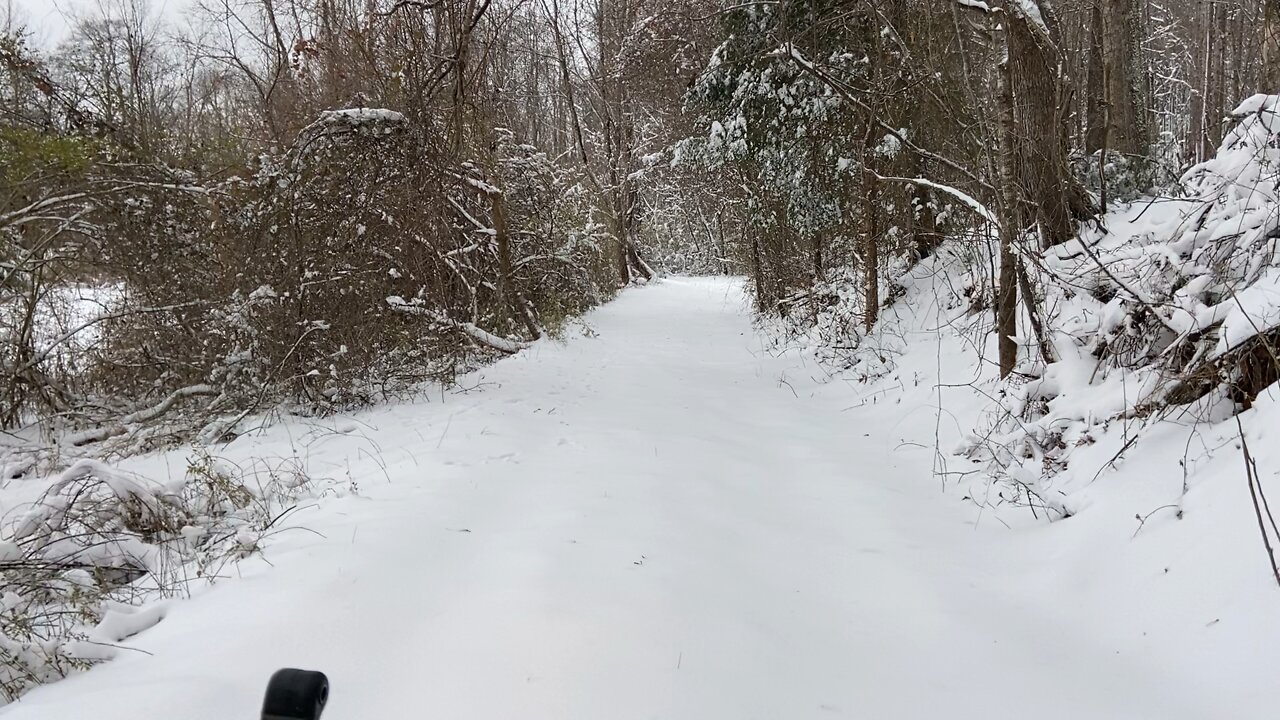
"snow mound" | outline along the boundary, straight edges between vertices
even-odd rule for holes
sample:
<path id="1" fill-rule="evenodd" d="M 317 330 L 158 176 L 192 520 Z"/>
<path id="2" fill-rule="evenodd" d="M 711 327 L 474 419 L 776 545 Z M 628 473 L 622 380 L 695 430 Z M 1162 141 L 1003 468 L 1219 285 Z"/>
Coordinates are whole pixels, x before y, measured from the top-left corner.
<path id="1" fill-rule="evenodd" d="M 325 111 L 320 114 L 319 122 L 326 124 L 344 123 L 353 125 L 377 122 L 395 124 L 401 124 L 407 122 L 405 116 L 400 112 L 388 109 L 359 107 L 353 108 Z"/>

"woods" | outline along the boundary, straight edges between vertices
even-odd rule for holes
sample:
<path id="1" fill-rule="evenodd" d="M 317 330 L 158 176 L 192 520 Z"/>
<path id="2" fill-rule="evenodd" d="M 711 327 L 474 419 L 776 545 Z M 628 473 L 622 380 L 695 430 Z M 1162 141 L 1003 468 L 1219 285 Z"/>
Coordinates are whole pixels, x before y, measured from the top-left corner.
<path id="1" fill-rule="evenodd" d="M 990 313 L 987 331 L 1001 375 L 1033 376 L 1057 359 L 1044 253 L 1109 224 L 1108 212 L 1136 198 L 1183 194 L 1183 171 L 1211 159 L 1229 133 L 1233 107 L 1277 78 L 1276 3 L 1256 1 L 1143 3 L 1132 0 L 893 2 L 790 0 L 744 3 L 653 0 L 406 0 L 366 3 L 301 0 L 200 0 L 184 28 L 142 0 L 109 0 L 72 18 L 57 45 L 40 46 L 16 9 L 8 13 L 0 52 L 3 68 L 4 373 L 0 413 L 5 428 L 96 443 L 122 436 L 148 446 L 121 418 L 175 418 L 169 432 L 228 439 L 247 416 L 269 408 L 320 414 L 391 398 L 423 379 L 444 380 L 541 339 L 632 282 L 648 282 L 664 271 L 747 275 L 758 313 L 812 328 L 823 314 L 843 314 L 828 341 L 851 348 L 872 332 L 902 273 L 952 239 L 969 255 L 971 309 Z M 1092 257 L 1109 285 L 1117 273 Z"/>
<path id="2" fill-rule="evenodd" d="M 863 296 L 856 323 L 869 333 L 888 291 L 883 275 L 928 254 L 936 236 L 1000 237 L 999 249 L 991 248 L 975 303 L 992 309 L 1001 373 L 1008 376 L 1018 363 L 1017 320 L 1022 316 L 1042 364 L 1055 361 L 1038 284 L 1052 280 L 1027 265 L 1046 249 L 1074 240 L 1084 228 L 1105 226 L 1103 215 L 1118 202 L 1182 190 L 1175 187 L 1184 170 L 1211 157 L 1222 143 L 1235 104 L 1257 91 L 1265 93 L 1275 54 L 1268 54 L 1268 4 L 1247 2 L 1150 4 L 1116 0 L 1043 3 L 1026 0 L 991 3 L 962 1 L 949 3 L 780 2 L 727 5 L 718 12 L 727 36 L 690 94 L 691 106 L 703 115 L 710 134 L 687 141 L 682 151 L 717 172 L 736 171 L 759 182 L 743 182 L 748 220 L 760 237 L 738 248 L 737 261 L 749 270 L 762 312 L 813 317 L 833 301 L 832 271 L 851 273 Z"/>
<path id="3" fill-rule="evenodd" d="M 679 9 L 640 2 L 601 3 L 450 1 L 423 3 L 205 2 L 190 9 L 197 22 L 182 30 L 140 0 L 114 0 L 72 20 L 67 38 L 54 48 L 40 48 L 11 11 L 0 47 L 4 70 L 0 184 L 5 269 L 3 389 L 0 410 L 6 429 L 36 427 L 54 440 L 69 428 L 83 441 L 121 434 L 104 430 L 123 418 L 157 418 L 180 409 L 206 440 L 226 437 L 247 414 L 284 403 L 295 412 L 321 413 L 393 396 L 422 379 L 443 379 L 544 336 L 634 279 L 653 278 L 642 237 L 673 217 L 655 198 L 670 173 L 660 159 L 678 127 L 681 81 L 695 71 L 697 38 L 676 33 L 683 25 Z M 683 65 L 665 62 L 671 53 L 684 55 Z"/>
<path id="4" fill-rule="evenodd" d="M 398 510 L 410 491 L 383 497 L 391 551 L 471 540 L 473 490 L 496 476 L 514 493 L 489 492 L 512 552 L 491 568 L 589 566 L 562 554 L 625 524 L 596 520 L 601 497 L 640 508 L 627 522 L 663 522 L 619 545 L 591 545 L 591 561 L 647 573 L 641 540 L 693 526 L 723 554 L 703 564 L 735 569 L 722 527 L 763 528 L 757 554 L 772 569 L 776 537 L 809 538 L 796 555 L 843 563 L 828 536 L 863 544 L 855 534 L 793 532 L 821 510 L 832 528 L 851 529 L 840 503 L 862 498 L 865 466 L 937 480 L 983 514 L 1013 506 L 1040 524 L 1074 518 L 1107 492 L 1094 482 L 1136 456 L 1133 486 L 1082 544 L 1121 556 L 1099 539 L 1133 517 L 1138 534 L 1184 518 L 1218 540 L 1241 514 L 1229 495 L 1184 513 L 1216 453 L 1244 451 L 1250 543 L 1261 534 L 1273 576 L 1280 533 L 1264 494 L 1271 452 L 1260 436 L 1280 371 L 1280 0 L 192 0 L 180 8 L 141 0 L 98 0 L 75 7 L 52 29 L 22 0 L 7 0 L 0 18 L 0 685 L 5 700 L 109 657 L 117 643 L 164 617 L 136 607 L 181 594 L 255 555 L 313 500 L 362 497 L 361 482 L 407 480 L 431 525 Z M 1170 574 L 1165 556 L 1136 555 L 1103 589 Z M 907 522 L 889 534 L 922 537 L 917 498 L 882 503 Z M 445 408 L 445 398 L 480 396 L 507 383 L 505 396 Z M 776 480 L 799 472 L 812 481 L 812 497 Z M 783 583 L 768 608 L 790 609 L 797 590 Z M 1221 629 L 1193 608 L 1197 642 Z M 688 590 L 705 591 L 702 564 L 689 563 Z M 379 437 L 407 456 L 388 471 Z M 567 597 L 578 603 L 580 576 L 565 572 Z M 538 535 L 545 555 L 530 562 L 524 542 Z M 874 532 L 883 518 L 873 504 L 859 516 Z M 688 495 L 676 503 L 658 481 L 671 479 Z M 974 586 L 962 572 L 939 597 Z M 754 569 L 739 596 L 758 592 Z"/>
<path id="5" fill-rule="evenodd" d="M 1040 254 L 1105 225 L 1108 210 L 1143 195 L 1175 194 L 1184 169 L 1210 159 L 1226 136 L 1233 107 L 1277 78 L 1276 5 L 1262 1 L 1141 3 L 1133 0 L 886 2 L 803 0 L 733 3 L 650 0 L 453 0 L 374 2 L 201 0 L 181 30 L 142 0 L 111 0 L 75 17 L 56 47 L 39 47 L 16 11 L 9 11 L 0 48 L 3 70 L 4 378 L 0 411 L 5 427 L 99 439 L 123 417 L 160 417 L 179 409 L 205 440 L 228 436 L 247 414 L 283 403 L 296 412 L 323 412 L 389 397 L 424 378 L 442 379 L 536 341 L 629 283 L 651 281 L 660 269 L 748 275 L 758 311 L 812 325 L 848 286 L 860 295 L 840 333 L 852 342 L 872 330 L 900 272 L 934 252 L 944 238 L 971 238 L 974 311 L 988 309 L 1002 376 L 1026 361 L 1055 362 Z"/>

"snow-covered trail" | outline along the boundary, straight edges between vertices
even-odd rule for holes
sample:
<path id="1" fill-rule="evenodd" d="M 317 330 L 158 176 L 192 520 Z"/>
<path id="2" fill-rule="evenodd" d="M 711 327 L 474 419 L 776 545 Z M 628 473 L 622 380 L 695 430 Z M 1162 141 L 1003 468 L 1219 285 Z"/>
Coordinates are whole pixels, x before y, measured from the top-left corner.
<path id="1" fill-rule="evenodd" d="M 307 529 L 276 536 L 264 561 L 244 562 L 243 575 L 170 607 L 167 620 L 128 643 L 142 650 L 30 695 L 0 712 L 8 720 L 180 718 L 191 720 L 254 719 L 265 679 L 279 665 L 324 669 L 336 688 L 326 719 L 451 718 L 474 720 L 742 720 L 748 718 L 1197 718 L 1222 717 L 1224 698 L 1186 678 L 1181 665 L 1116 649 L 1106 622 L 1088 628 L 1081 611 L 1056 599 L 1053 575 L 996 523 L 976 526 L 972 508 L 943 493 L 929 473 L 931 450 L 901 443 L 903 421 L 933 425 L 932 410 L 885 404 L 853 408 L 848 387 L 813 383 L 797 359 L 761 352 L 737 284 L 719 280 L 671 280 L 627 294 L 589 319 L 598 336 L 541 345 L 483 372 L 483 390 L 368 413 L 341 433 L 278 427 L 239 451 L 247 454 L 290 442 L 314 466 L 357 481 L 360 495 L 328 501 L 297 519 Z"/>

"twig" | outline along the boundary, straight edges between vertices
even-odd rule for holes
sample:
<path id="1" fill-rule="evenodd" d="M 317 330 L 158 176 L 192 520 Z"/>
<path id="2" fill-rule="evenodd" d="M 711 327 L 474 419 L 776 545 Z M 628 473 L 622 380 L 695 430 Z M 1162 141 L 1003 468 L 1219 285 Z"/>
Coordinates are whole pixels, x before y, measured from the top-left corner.
<path id="1" fill-rule="evenodd" d="M 1273 532 L 1275 532 L 1276 524 L 1262 491 L 1260 480 L 1257 471 L 1256 463 L 1249 449 L 1239 414 L 1236 419 L 1246 471 L 1246 475 L 1256 516 L 1264 547 L 1267 553 L 1273 575 L 1280 586 L 1280 567 L 1277 562 L 1264 516 L 1264 506 L 1267 517 L 1271 522 Z M 1280 531 L 1276 535 L 1280 539 Z"/>
<path id="2" fill-rule="evenodd" d="M 1183 516 L 1183 511 L 1180 506 L 1173 504 L 1168 504 L 1156 508 L 1144 516 L 1135 514 L 1135 519 L 1139 520 L 1139 525 L 1131 537 L 1131 539 L 1136 538 L 1137 535 L 1145 525 L 1145 522 L 1152 516 L 1158 512 L 1165 509 L 1173 509 L 1177 510 L 1176 516 L 1180 520 Z"/>

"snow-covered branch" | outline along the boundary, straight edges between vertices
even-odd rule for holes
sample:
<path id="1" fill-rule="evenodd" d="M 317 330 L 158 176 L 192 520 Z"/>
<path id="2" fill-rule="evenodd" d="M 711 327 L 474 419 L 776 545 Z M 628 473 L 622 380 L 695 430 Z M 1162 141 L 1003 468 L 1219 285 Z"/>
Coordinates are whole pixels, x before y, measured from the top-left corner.
<path id="1" fill-rule="evenodd" d="M 971 209 L 982 218 L 996 228 L 1001 226 L 998 216 L 980 202 L 968 194 L 954 187 L 919 177 L 911 178 L 876 175 L 877 180 L 901 182 L 928 187 L 950 195 Z"/>
<path id="2" fill-rule="evenodd" d="M 490 232 L 492 229 L 479 221 L 473 216 L 459 203 L 453 197 L 447 197 L 447 201 L 467 220 L 476 227 L 477 230 L 484 232 Z"/>
<path id="3" fill-rule="evenodd" d="M 408 314 L 423 316 L 436 323 L 459 330 L 476 342 L 495 350 L 509 354 L 513 354 L 529 347 L 530 343 L 523 341 L 506 338 L 487 331 L 469 322 L 458 321 L 441 312 L 426 307 L 420 304 L 411 303 L 398 296 L 391 296 L 386 299 L 387 304 L 396 311 Z"/>
<path id="4" fill-rule="evenodd" d="M 95 194 L 88 192 L 76 192 L 53 197 L 45 198 L 33 202 L 19 209 L 0 216 L 0 227 L 9 225 L 28 220 L 32 215 L 46 210 L 90 197 Z"/>
<path id="5" fill-rule="evenodd" d="M 153 420 L 165 414 L 180 401 L 192 397 L 217 395 L 222 391 L 213 385 L 199 384 L 178 389 L 154 405 L 136 411 L 121 418 L 116 424 L 84 431 L 70 435 L 67 439 L 68 445 L 79 446 L 102 441 L 126 433 L 128 426 Z"/>

